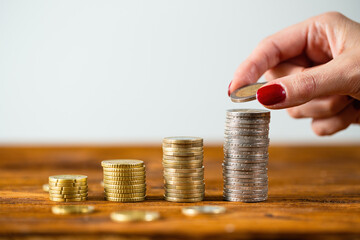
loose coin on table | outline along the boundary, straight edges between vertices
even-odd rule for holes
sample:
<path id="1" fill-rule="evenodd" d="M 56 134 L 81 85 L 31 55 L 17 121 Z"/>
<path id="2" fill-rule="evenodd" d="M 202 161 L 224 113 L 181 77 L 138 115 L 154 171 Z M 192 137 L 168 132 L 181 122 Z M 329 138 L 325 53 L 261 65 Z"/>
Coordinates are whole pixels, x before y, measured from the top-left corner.
<path id="1" fill-rule="evenodd" d="M 144 201 L 146 196 L 146 174 L 144 162 L 142 160 L 124 159 L 117 159 L 113 160 L 104 160 L 101 164 L 103 168 L 104 177 L 103 180 L 105 199 L 109 201 L 124 202 L 135 202 Z"/>
<path id="2" fill-rule="evenodd" d="M 49 196 L 50 200 L 58 202 L 84 201 L 87 200 L 88 194 L 87 176 L 83 175 L 58 175 L 54 176 L 49 176 Z"/>
<path id="3" fill-rule="evenodd" d="M 72 214 L 82 214 L 95 212 L 94 211 L 95 208 L 93 206 L 83 205 L 60 205 L 58 206 L 53 206 L 52 208 L 52 212 L 55 214 L 61 215 Z"/>
<path id="4" fill-rule="evenodd" d="M 205 188 L 204 181 L 203 152 L 203 139 L 199 137 L 186 137 L 181 136 L 179 137 L 167 137 L 163 139 L 163 164 L 164 170 L 163 174 L 164 178 L 165 194 L 164 193 L 165 200 L 175 202 L 193 202 L 202 201 L 204 197 L 204 192 Z"/>
<path id="5" fill-rule="evenodd" d="M 220 214 L 225 212 L 226 210 L 226 208 L 222 206 L 202 205 L 204 206 L 195 206 L 183 207 L 182 209 L 182 213 L 188 216 L 193 216 L 201 214 Z"/>
<path id="6" fill-rule="evenodd" d="M 49 184 L 43 184 L 42 189 L 44 190 L 42 191 L 49 192 Z"/>
<path id="7" fill-rule="evenodd" d="M 232 102 L 244 102 L 251 101 L 256 99 L 256 96 L 257 90 L 265 84 L 267 83 L 263 82 L 261 83 L 256 83 L 244 86 L 237 89 L 231 93 L 230 97 Z"/>
<path id="8" fill-rule="evenodd" d="M 267 167 L 268 161 L 268 150 L 269 140 L 268 136 L 270 117 L 270 113 L 268 110 L 246 109 L 231 109 L 226 112 L 226 119 L 224 149 L 223 173 L 224 185 L 223 195 L 225 200 L 230 201 L 253 202 L 264 201 L 267 199 L 268 187 Z M 260 85 L 253 85 L 253 93 L 256 94 L 255 88 Z M 240 93 L 237 97 L 241 97 Z"/>
<path id="9" fill-rule="evenodd" d="M 111 213 L 111 215 L 110 216 L 113 221 L 122 222 L 126 222 L 145 221 L 152 221 L 156 220 L 160 218 L 160 214 L 158 212 L 152 211 L 131 210 L 130 210 L 126 211 L 119 211 Z"/>

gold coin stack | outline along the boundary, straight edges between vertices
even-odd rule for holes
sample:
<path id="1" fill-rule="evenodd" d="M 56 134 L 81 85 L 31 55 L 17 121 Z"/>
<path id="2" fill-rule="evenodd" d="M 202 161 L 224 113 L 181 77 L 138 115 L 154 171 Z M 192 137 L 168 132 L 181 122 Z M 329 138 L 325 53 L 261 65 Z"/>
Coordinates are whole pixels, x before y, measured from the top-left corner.
<path id="1" fill-rule="evenodd" d="M 55 176 L 49 176 L 49 192 L 50 200 L 60 202 L 84 201 L 87 200 L 88 193 L 87 176 L 83 175 L 59 175 Z"/>
<path id="2" fill-rule="evenodd" d="M 202 201 L 204 197 L 205 186 L 204 181 L 203 152 L 203 139 L 198 137 L 168 137 L 163 139 L 163 166 L 164 168 L 165 200 L 175 202 L 195 202 Z"/>
<path id="3" fill-rule="evenodd" d="M 143 161 L 139 160 L 123 159 L 117 160 L 105 160 L 101 162 L 103 169 L 104 177 L 103 181 L 104 183 L 104 187 L 105 199 L 109 201 L 122 202 L 137 202 L 145 200 L 146 194 L 145 166 Z"/>

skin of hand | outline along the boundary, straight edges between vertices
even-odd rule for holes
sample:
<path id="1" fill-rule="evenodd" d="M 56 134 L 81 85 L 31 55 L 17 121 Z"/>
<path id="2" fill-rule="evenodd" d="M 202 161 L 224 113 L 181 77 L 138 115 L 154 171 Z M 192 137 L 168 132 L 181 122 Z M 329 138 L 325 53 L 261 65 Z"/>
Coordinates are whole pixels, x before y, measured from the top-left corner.
<path id="1" fill-rule="evenodd" d="M 229 86 L 228 95 L 238 88 L 256 82 L 264 73 L 267 83 L 257 91 L 257 98 L 259 102 L 269 109 L 280 109 L 287 108 L 289 115 L 295 118 L 312 118 L 312 129 L 318 135 L 331 135 L 346 128 L 353 123 L 360 123 L 360 24 L 351 20 L 337 12 L 330 12 L 309 19 L 305 21 L 289 27 L 261 41 L 250 55 L 237 69 Z"/>

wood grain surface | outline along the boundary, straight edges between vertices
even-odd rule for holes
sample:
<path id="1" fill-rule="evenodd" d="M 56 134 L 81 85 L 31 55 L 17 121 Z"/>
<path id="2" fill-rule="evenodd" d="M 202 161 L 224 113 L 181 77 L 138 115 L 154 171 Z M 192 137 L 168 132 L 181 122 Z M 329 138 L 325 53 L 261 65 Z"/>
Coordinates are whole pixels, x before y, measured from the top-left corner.
<path id="1" fill-rule="evenodd" d="M 161 159 L 162 155 L 161 146 L 1 146 L 0 151 L 0 238 L 23 239 L 160 239 L 252 239 L 256 238 L 277 239 L 344 239 L 360 239 L 360 146 L 325 146 L 321 147 L 299 146 L 270 146 L 269 177 L 269 200 L 261 203 L 248 203 L 226 202 L 222 200 L 222 171 L 221 166 L 223 153 L 221 146 L 206 146 L 204 163 L 205 169 L 206 194 L 205 201 L 193 204 L 167 202 L 163 200 L 163 184 Z M 103 200 L 103 189 L 100 184 L 102 176 L 101 160 L 116 158 L 141 159 L 145 161 L 147 170 L 147 200 L 139 203 L 116 203 Z M 95 205 L 96 213 L 85 215 L 58 216 L 51 213 L 51 206 L 60 204 L 48 200 L 48 194 L 42 190 L 42 185 L 46 183 L 50 174 L 87 174 L 89 186 L 89 200 L 78 204 Z M 153 222 L 121 223 L 112 222 L 109 216 L 113 210 L 135 209 L 158 210 L 162 219 Z M 181 214 L 181 207 L 191 205 L 221 205 L 227 207 L 227 212 L 221 215 L 209 216 L 187 217 Z"/>

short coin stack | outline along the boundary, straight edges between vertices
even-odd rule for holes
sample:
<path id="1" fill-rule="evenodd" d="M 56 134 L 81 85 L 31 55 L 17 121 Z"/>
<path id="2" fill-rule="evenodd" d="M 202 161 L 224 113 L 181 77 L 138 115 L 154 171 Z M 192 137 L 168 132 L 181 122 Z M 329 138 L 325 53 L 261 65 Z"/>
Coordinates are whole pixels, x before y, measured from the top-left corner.
<path id="1" fill-rule="evenodd" d="M 224 199 L 229 201 L 252 202 L 256 202 L 265 201 L 268 196 L 268 179 L 267 175 L 268 153 L 269 138 L 268 137 L 270 118 L 270 112 L 266 110 L 246 109 L 231 109 L 227 111 L 225 131 L 223 172 L 224 182 Z"/>
<path id="2" fill-rule="evenodd" d="M 109 201 L 122 202 L 137 202 L 145 200 L 146 194 L 146 188 L 145 167 L 144 162 L 140 160 L 124 159 L 120 159 L 118 160 L 105 160 L 101 162 L 103 169 L 104 177 L 103 181 L 104 183 L 104 187 L 105 199 Z"/>
<path id="3" fill-rule="evenodd" d="M 198 137 L 168 137 L 163 139 L 163 166 L 164 168 L 165 200 L 175 202 L 195 202 L 202 201 L 204 197 L 205 186 L 204 181 L 203 152 L 203 139 Z"/>
<path id="4" fill-rule="evenodd" d="M 87 200 L 88 193 L 87 176 L 81 175 L 59 175 L 55 176 L 49 176 L 49 192 L 50 200 L 60 202 L 83 201 Z"/>

